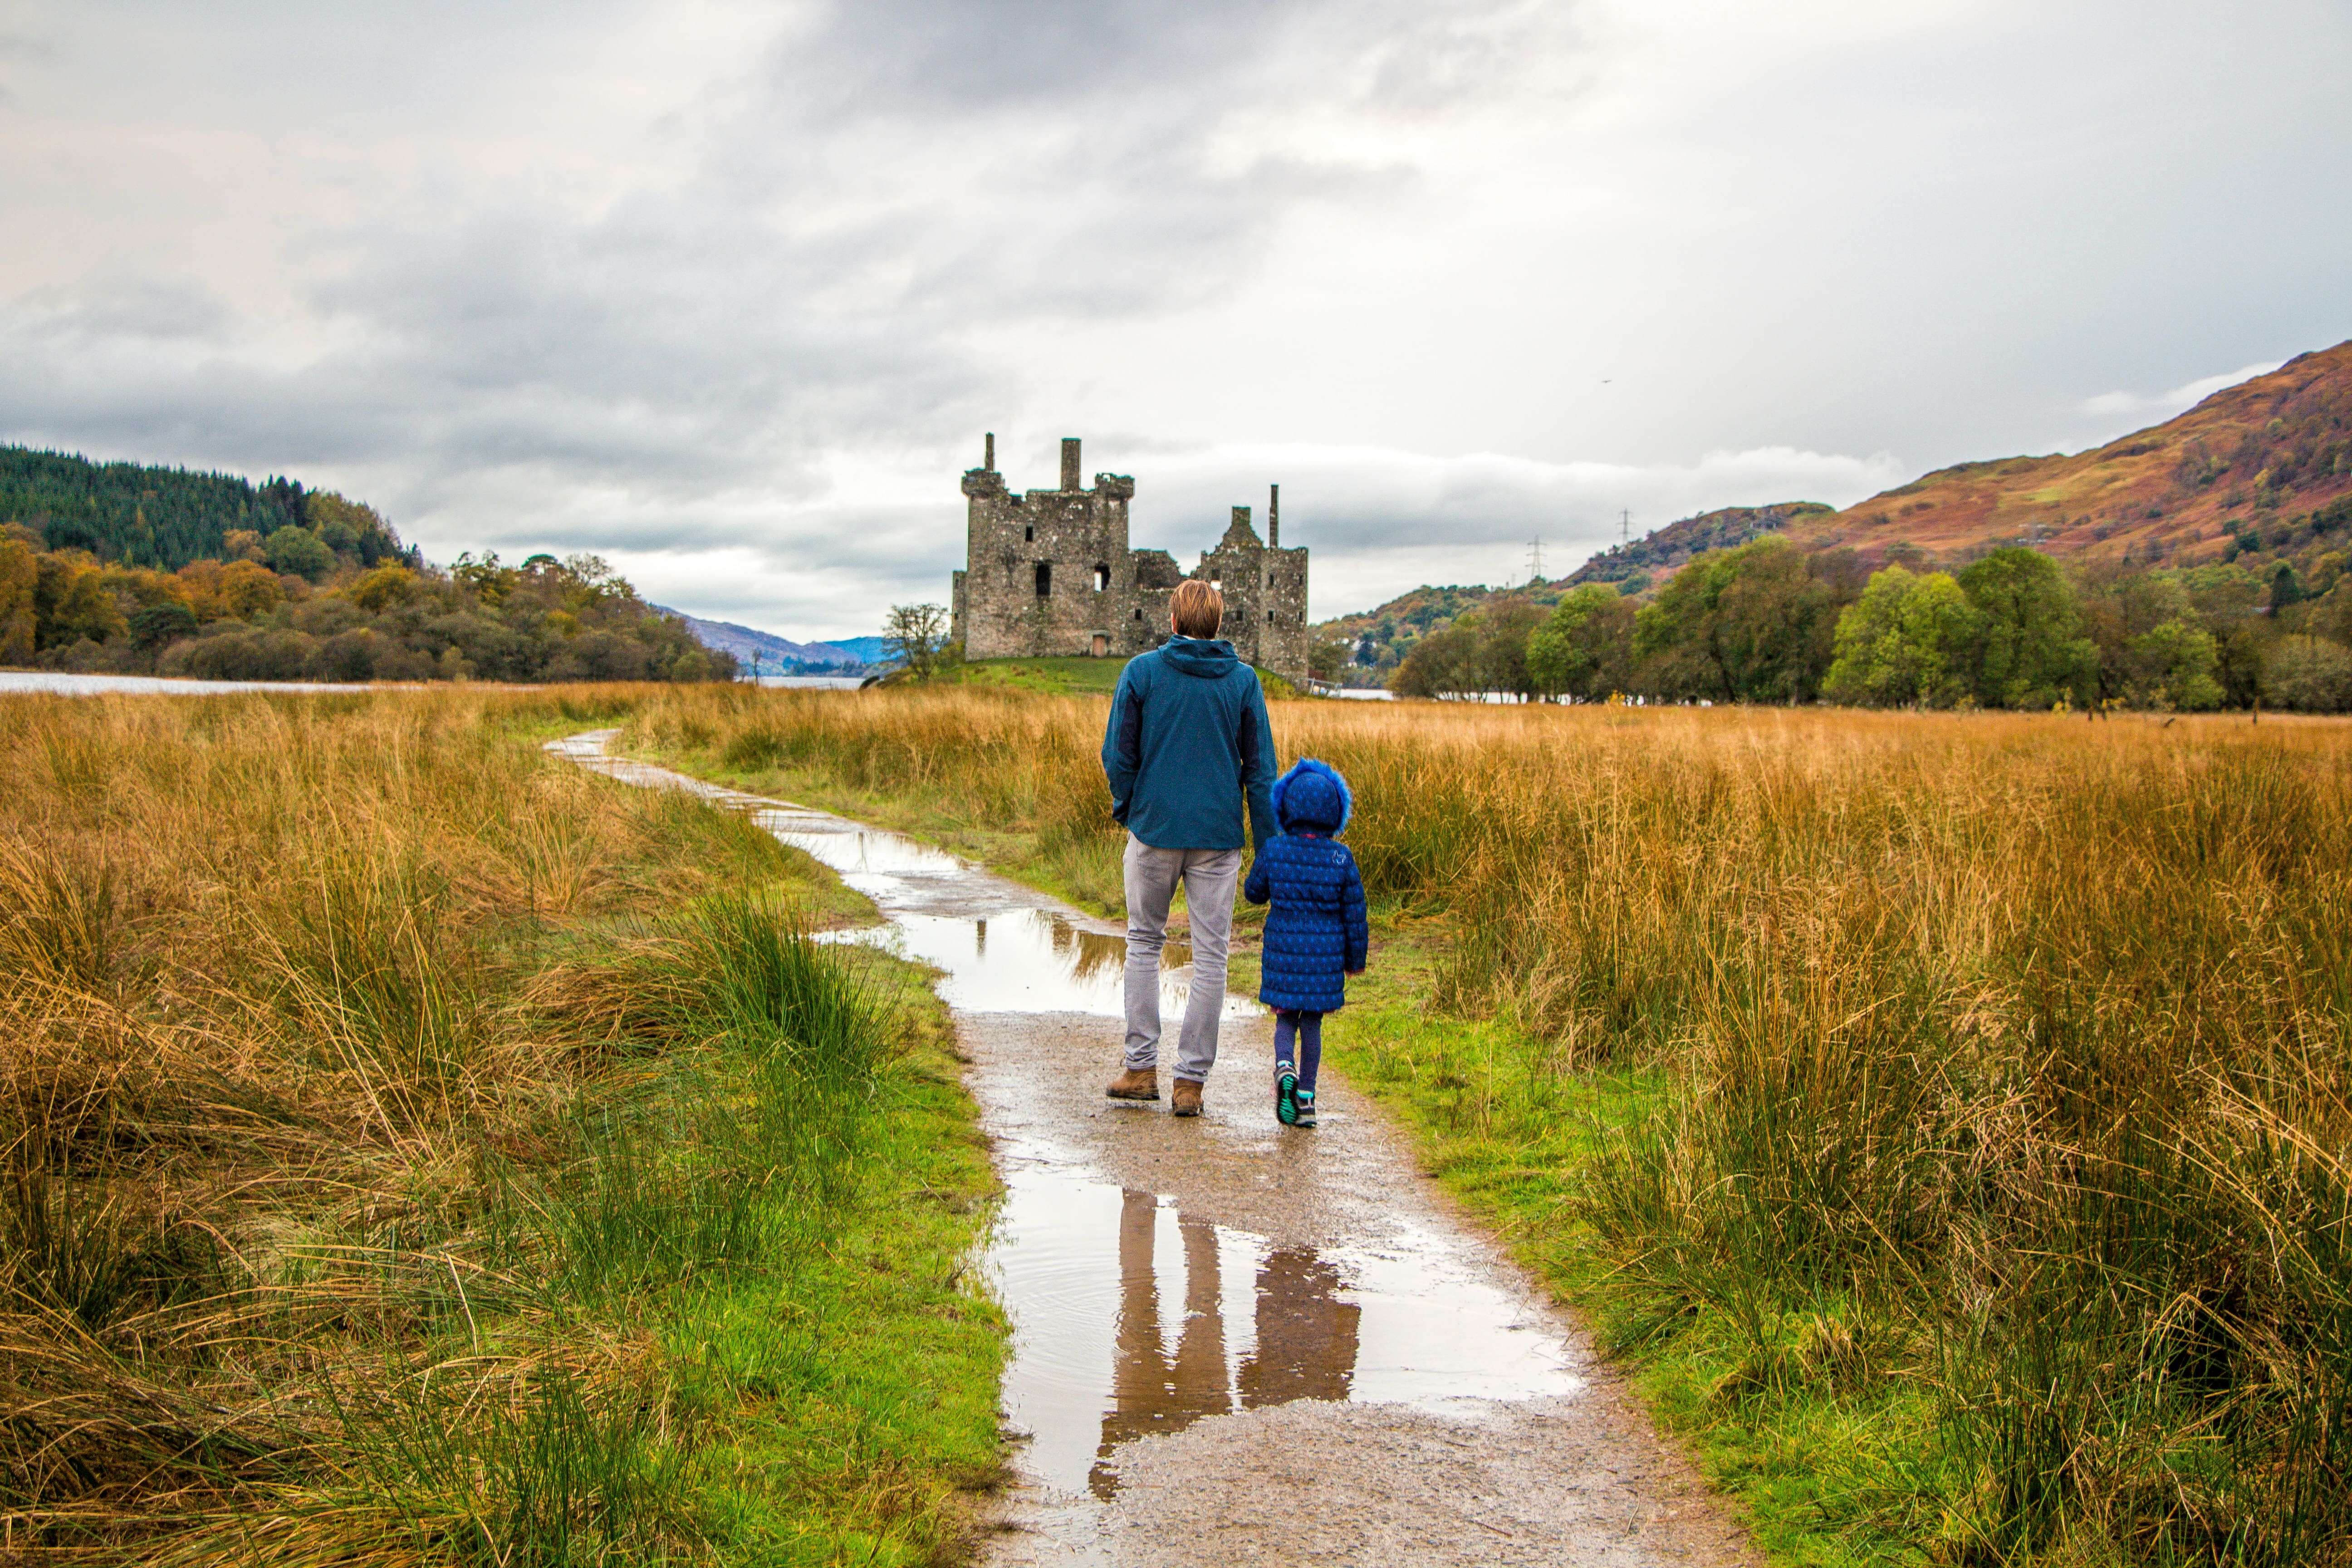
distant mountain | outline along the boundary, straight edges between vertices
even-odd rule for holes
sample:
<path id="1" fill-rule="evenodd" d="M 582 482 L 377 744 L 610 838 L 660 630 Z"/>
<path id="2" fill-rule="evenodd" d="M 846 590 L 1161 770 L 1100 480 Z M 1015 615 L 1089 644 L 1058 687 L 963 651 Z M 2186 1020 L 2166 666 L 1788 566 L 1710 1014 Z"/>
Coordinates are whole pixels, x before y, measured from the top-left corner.
<path id="1" fill-rule="evenodd" d="M 748 668 L 756 654 L 762 665 L 772 667 L 792 664 L 809 666 L 851 666 L 866 662 L 856 654 L 832 644 L 797 642 L 774 634 L 730 623 L 703 619 L 667 606 L 654 605 L 656 612 L 683 620 L 696 639 L 708 648 L 730 652 Z"/>
<path id="2" fill-rule="evenodd" d="M 866 664 L 896 663 L 900 657 L 888 648 L 886 639 L 877 636 L 871 636 L 831 641 L 818 646 L 841 651 L 857 662 Z"/>
<path id="3" fill-rule="evenodd" d="M 2085 452 L 1969 462 L 1940 469 L 1842 510 L 1809 501 L 1721 510 L 1677 521 L 1587 560 L 1564 584 L 1658 582 L 1696 554 L 1778 531 L 1807 551 L 1850 546 L 1872 568 L 1895 550 L 1906 559 L 1955 567 L 2004 544 L 2027 544 L 2050 556 L 2187 565 L 2215 560 L 2232 550 L 2232 541 L 2275 533 L 2352 494 L 2352 342 L 2294 358 L 2278 370 L 2214 394 L 2176 418 Z"/>
<path id="4" fill-rule="evenodd" d="M 2026 543 L 2053 557 L 2126 559 L 2138 563 L 2193 564 L 2220 558 L 2233 537 L 2269 532 L 2352 492 L 2352 341 L 2325 351 L 2300 355 L 2274 372 L 2216 393 L 2180 416 L 2085 452 L 1966 463 L 1936 471 L 1837 513 L 1790 520 L 1787 536 L 1807 549 L 1849 545 L 1874 564 L 1896 542 L 1915 546 L 1937 563 L 1960 563 L 2001 544 Z"/>

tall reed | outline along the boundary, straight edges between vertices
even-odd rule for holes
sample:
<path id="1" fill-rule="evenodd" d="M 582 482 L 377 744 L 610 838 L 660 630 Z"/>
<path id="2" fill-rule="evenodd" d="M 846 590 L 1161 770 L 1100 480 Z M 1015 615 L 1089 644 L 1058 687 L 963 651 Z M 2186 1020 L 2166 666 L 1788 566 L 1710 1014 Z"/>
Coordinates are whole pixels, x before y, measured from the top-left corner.
<path id="1" fill-rule="evenodd" d="M 652 1334 L 666 1302 L 744 1278 L 789 1304 L 845 1214 L 893 1031 L 888 1008 L 841 950 L 812 942 L 787 894 L 793 863 L 749 823 L 672 795 L 625 790 L 545 757 L 517 731 L 625 711 L 629 693 L 436 694 L 345 698 L 0 699 L 0 1505 L 12 1543 L 161 1561 L 562 1563 L 704 1555 L 718 1533 L 698 1458 L 713 1400 L 740 1412 L 742 1396 L 671 1362 Z"/>
<path id="2" fill-rule="evenodd" d="M 1717 1395 L 1728 1410 L 1809 1393 L 1924 1391 L 1936 1412 L 1919 1495 L 1890 1505 L 1903 1531 L 1944 1561 L 2352 1562 L 2352 729 L 2320 721 L 2089 722 L 2053 716 L 1285 704 L 1274 716 L 1283 755 L 1317 754 L 1349 774 L 1360 806 L 1349 837 L 1372 891 L 1394 915 L 1439 918 L 1433 1007 L 1510 1025 L 1516 1060 L 1392 1062 L 1402 1078 L 1459 1085 L 1465 1131 L 1507 1151 L 1592 1150 L 1549 1225 L 1591 1237 L 1608 1262 L 1598 1300 L 1626 1343 L 1664 1345 L 1705 1319 L 1748 1345 Z M 657 700 L 635 722 L 645 744 L 695 744 L 745 766 L 771 759 L 1096 853 L 1118 841 L 1093 756 L 1104 705 L 961 690 Z M 1583 1068 L 1614 1062 L 1662 1067 L 1670 1091 L 1631 1121 L 1579 1127 L 1564 1089 Z"/>

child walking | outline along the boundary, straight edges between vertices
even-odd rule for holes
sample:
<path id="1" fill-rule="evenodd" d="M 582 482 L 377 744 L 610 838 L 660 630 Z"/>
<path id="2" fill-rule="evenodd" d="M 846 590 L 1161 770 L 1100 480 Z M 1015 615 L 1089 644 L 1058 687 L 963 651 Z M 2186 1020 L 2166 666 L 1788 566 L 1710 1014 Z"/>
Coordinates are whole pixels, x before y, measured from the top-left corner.
<path id="1" fill-rule="evenodd" d="M 1315 1096 L 1322 1017 L 1345 1003 L 1345 976 L 1363 973 L 1368 957 L 1366 906 L 1361 879 L 1350 851 L 1337 840 L 1351 815 L 1351 795 L 1342 775 L 1320 761 L 1304 758 L 1273 785 L 1272 801 L 1281 833 L 1259 850 L 1244 890 L 1249 902 L 1272 904 L 1264 929 L 1260 1000 L 1276 1010 L 1276 1116 L 1285 1126 L 1315 1127 Z"/>

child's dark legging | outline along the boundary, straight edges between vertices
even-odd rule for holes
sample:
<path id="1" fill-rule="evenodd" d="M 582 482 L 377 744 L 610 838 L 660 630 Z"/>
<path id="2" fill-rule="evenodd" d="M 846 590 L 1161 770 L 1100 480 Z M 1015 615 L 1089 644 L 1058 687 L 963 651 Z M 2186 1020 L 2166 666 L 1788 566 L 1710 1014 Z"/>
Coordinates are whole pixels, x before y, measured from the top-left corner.
<path id="1" fill-rule="evenodd" d="M 1276 1009 L 1275 1052 L 1277 1061 L 1288 1060 L 1296 1063 L 1298 1089 L 1308 1093 L 1314 1092 L 1320 1055 L 1320 1026 L 1323 1014 L 1318 1011 Z M 1297 1055 L 1293 1055 L 1295 1037 Z"/>

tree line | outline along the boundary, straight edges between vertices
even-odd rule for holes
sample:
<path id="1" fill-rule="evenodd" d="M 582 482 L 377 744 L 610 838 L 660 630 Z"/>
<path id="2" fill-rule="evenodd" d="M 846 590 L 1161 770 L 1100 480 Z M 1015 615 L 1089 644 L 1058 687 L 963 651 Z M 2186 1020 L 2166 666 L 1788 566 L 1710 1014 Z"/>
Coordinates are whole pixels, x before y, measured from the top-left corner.
<path id="1" fill-rule="evenodd" d="M 2242 526 L 2219 563 L 2160 570 L 2117 562 L 2060 563 L 2024 547 L 1997 547 L 1956 571 L 1934 570 L 1916 546 L 1895 545 L 1884 567 L 1868 572 L 1850 547 L 1807 552 L 1775 534 L 1692 559 L 1644 605 L 1605 584 L 1577 587 L 1550 606 L 1507 599 L 1465 615 L 1418 642 L 1389 683 L 1401 695 L 1439 697 L 1498 691 L 1537 700 L 1709 701 L 2027 709 L 2105 704 L 2190 711 L 2256 704 L 2313 711 L 2352 711 L 2352 581 L 2346 576 L 2352 497 L 2282 523 Z"/>
<path id="2" fill-rule="evenodd" d="M 0 519 L 13 520 L 30 531 L 44 549 L 83 552 L 100 561 L 173 571 L 201 559 L 232 559 L 253 548 L 301 549 L 292 534 L 318 534 L 330 549 L 369 567 L 395 557 L 415 569 L 421 563 L 372 510 L 281 477 L 256 485 L 242 477 L 127 463 L 94 463 L 79 457 L 18 447 L 0 447 Z"/>
<path id="3" fill-rule="evenodd" d="M 680 620 L 653 611 L 598 557 L 533 555 L 516 566 L 464 554 L 445 573 L 427 564 L 371 509 L 332 493 L 291 488 L 300 500 L 299 519 L 269 529 L 226 529 L 220 552 L 167 569 L 52 542 L 48 533 L 19 521 L 0 524 L 0 666 L 235 679 L 366 681 L 478 679 L 509 681 L 732 679 L 733 656 L 703 648 Z"/>

